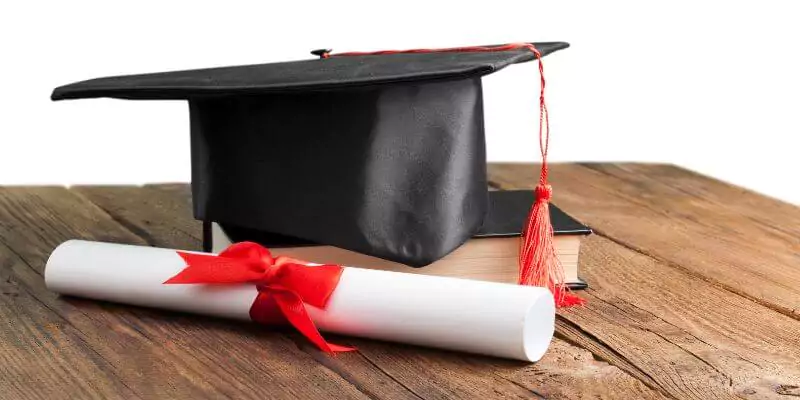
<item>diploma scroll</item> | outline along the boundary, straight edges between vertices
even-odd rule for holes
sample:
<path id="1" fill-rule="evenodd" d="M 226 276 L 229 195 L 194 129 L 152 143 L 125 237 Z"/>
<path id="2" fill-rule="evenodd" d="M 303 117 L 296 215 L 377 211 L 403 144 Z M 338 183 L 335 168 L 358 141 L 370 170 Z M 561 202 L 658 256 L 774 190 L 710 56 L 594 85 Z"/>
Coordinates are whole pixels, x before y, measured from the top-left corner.
<path id="1" fill-rule="evenodd" d="M 554 332 L 555 309 L 553 296 L 546 288 L 344 267 L 338 282 L 324 309 L 306 304 L 308 315 L 320 331 L 530 361 L 538 361 L 548 348 Z M 254 284 L 235 284 L 213 285 L 190 284 L 172 285 L 163 283 L 186 268 L 186 263 L 176 250 L 73 240 L 61 244 L 51 255 L 44 270 L 47 287 L 58 293 L 120 303 L 251 321 L 250 310 L 259 294 Z"/>

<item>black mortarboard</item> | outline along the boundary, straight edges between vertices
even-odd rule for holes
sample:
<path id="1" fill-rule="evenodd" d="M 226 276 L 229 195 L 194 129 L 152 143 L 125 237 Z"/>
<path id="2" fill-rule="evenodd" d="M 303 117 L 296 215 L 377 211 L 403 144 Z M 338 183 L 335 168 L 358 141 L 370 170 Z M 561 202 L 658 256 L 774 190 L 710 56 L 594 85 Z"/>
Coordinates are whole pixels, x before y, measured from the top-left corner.
<path id="1" fill-rule="evenodd" d="M 195 217 L 201 220 L 224 223 L 334 246 L 414 266 L 430 264 L 458 247 L 479 230 L 487 210 L 487 181 L 481 77 L 513 64 L 533 60 L 537 57 L 526 47 L 502 47 L 495 51 L 453 51 L 336 56 L 322 53 L 322 59 L 93 79 L 60 87 L 52 93 L 53 100 L 105 97 L 129 99 L 189 99 L 191 123 L 192 186 Z M 569 46 L 566 42 L 533 43 L 541 57 Z"/>

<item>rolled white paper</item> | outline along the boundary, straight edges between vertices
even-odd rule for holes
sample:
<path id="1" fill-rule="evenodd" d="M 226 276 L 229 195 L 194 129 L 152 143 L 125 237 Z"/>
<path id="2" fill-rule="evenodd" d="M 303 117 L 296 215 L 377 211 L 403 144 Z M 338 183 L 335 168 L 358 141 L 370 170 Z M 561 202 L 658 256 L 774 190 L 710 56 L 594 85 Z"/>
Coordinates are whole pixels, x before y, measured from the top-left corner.
<path id="1" fill-rule="evenodd" d="M 529 361 L 538 361 L 548 348 L 554 332 L 555 309 L 553 297 L 545 288 L 345 267 L 337 287 L 333 293 L 325 310 L 306 305 L 310 316 L 320 330 L 349 335 Z M 46 264 L 45 279 L 48 288 L 58 293 L 128 304 L 246 320 L 250 320 L 249 311 L 258 294 L 253 284 L 222 285 L 162 284 L 186 267 L 185 262 L 174 250 L 137 246 L 72 240 L 57 246 Z"/>

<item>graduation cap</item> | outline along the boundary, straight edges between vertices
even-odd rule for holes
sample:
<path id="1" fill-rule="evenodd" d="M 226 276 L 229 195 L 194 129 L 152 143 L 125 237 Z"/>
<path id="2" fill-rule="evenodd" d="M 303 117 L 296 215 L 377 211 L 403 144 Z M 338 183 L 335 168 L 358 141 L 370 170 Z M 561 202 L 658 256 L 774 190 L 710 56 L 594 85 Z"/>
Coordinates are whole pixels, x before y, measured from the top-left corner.
<path id="1" fill-rule="evenodd" d="M 551 193 L 547 181 L 546 156 L 548 131 L 541 57 L 569 46 L 565 42 L 547 42 L 488 46 L 361 53 L 332 53 L 326 50 L 312 52 L 320 58 L 299 61 L 100 78 L 55 88 L 52 100 L 106 97 L 143 100 L 188 100 L 190 108 L 193 204 L 195 217 L 333 246 L 417 267 L 432 263 L 459 247 L 480 229 L 488 206 L 484 122 L 481 78 L 512 64 L 538 59 L 542 80 L 540 103 L 540 138 L 543 161 L 542 175 L 520 249 L 520 283 L 547 286 L 560 294 L 560 268 L 556 265 L 547 205 Z"/>

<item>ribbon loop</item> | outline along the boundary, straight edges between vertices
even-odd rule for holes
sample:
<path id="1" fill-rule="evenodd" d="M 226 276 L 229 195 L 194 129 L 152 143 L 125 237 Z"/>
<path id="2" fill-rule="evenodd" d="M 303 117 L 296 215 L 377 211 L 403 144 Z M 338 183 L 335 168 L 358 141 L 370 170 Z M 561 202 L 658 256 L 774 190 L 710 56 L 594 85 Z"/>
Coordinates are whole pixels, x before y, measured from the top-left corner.
<path id="1" fill-rule="evenodd" d="M 328 353 L 355 350 L 354 348 L 336 345 L 326 342 L 317 329 L 307 311 L 306 304 L 319 308 L 324 309 L 338 284 L 343 268 L 337 265 L 314 265 L 287 257 L 273 257 L 267 248 L 251 242 L 241 242 L 232 245 L 218 255 L 182 252 L 178 250 L 178 254 L 186 263 L 186 268 L 163 283 L 168 284 L 215 284 L 254 283 L 259 293 L 250 310 L 251 320 L 262 323 L 274 323 L 282 317 L 292 325 L 320 349 Z"/>

